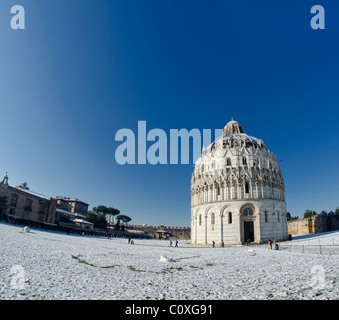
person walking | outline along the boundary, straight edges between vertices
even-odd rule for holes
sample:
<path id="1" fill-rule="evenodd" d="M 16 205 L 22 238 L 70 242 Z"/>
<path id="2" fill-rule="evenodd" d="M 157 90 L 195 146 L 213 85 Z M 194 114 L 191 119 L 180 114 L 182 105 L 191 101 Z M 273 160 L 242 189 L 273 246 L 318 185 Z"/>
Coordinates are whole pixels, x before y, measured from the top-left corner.
<path id="1" fill-rule="evenodd" d="M 279 250 L 279 246 L 277 242 L 277 239 L 275 242 L 275 250 Z"/>
<path id="2" fill-rule="evenodd" d="M 214 249 L 215 245 L 215 241 L 212 241 L 212 246 Z"/>
<path id="3" fill-rule="evenodd" d="M 170 240 L 170 247 L 172 247 L 172 240 Z"/>
<path id="4" fill-rule="evenodd" d="M 272 248 L 272 243 L 270 239 L 268 242 L 268 249 L 271 250 Z"/>
<path id="5" fill-rule="evenodd" d="M 178 240 L 176 240 L 175 247 L 178 247 Z"/>

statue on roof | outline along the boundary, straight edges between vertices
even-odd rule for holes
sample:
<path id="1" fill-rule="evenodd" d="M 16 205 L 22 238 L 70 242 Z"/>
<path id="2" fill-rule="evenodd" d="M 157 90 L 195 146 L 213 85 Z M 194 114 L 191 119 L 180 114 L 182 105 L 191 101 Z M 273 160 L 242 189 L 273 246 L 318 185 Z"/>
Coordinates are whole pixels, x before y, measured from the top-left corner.
<path id="1" fill-rule="evenodd" d="M 8 174 L 6 171 L 6 174 L 1 183 L 1 184 L 5 184 L 8 185 Z"/>

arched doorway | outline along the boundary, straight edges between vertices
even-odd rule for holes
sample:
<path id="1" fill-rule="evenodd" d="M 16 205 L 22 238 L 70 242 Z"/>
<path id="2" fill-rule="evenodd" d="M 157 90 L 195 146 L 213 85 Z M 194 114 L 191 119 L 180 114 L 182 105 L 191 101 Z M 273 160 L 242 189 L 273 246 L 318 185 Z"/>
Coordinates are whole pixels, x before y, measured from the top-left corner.
<path id="1" fill-rule="evenodd" d="M 244 221 L 244 240 L 245 242 L 249 241 L 250 242 L 254 242 L 254 222 L 252 221 Z"/>
<path id="2" fill-rule="evenodd" d="M 244 243 L 248 242 L 246 241 L 253 242 L 256 240 L 255 229 L 256 217 L 255 215 L 253 206 L 249 205 L 242 206 L 241 213 L 242 230 L 241 241 Z"/>

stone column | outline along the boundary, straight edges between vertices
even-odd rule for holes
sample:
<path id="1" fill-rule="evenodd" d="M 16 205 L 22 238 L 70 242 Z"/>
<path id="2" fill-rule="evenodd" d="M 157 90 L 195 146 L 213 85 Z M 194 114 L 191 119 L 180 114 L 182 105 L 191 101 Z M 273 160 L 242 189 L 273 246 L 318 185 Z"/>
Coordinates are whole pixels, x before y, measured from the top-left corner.
<path id="1" fill-rule="evenodd" d="M 259 209 L 258 208 L 258 212 L 255 218 L 254 224 L 255 228 L 254 229 L 255 242 L 260 243 L 262 243 L 261 238 L 261 213 L 260 215 L 261 210 Z"/>
<path id="2" fill-rule="evenodd" d="M 265 196 L 264 193 L 264 189 L 262 181 L 261 184 L 261 190 L 262 196 L 261 194 L 262 198 L 263 200 Z"/>
<path id="3" fill-rule="evenodd" d="M 275 212 L 272 212 L 272 218 L 273 222 L 272 220 L 273 224 L 273 235 L 274 239 L 272 240 L 276 239 L 276 232 L 275 227 L 276 229 L 275 222 Z"/>
<path id="4" fill-rule="evenodd" d="M 242 244 L 241 235 L 242 237 L 242 225 L 241 214 L 242 213 L 238 212 L 238 244 Z"/>
<path id="5" fill-rule="evenodd" d="M 197 224 L 198 226 L 197 216 L 196 215 L 194 216 L 195 222 L 194 220 L 195 232 L 195 241 L 194 239 L 195 243 L 194 241 L 195 245 L 197 242 Z"/>
<path id="6" fill-rule="evenodd" d="M 207 246 L 207 214 L 204 215 L 205 221 L 205 243 Z"/>
<path id="7" fill-rule="evenodd" d="M 224 246 L 223 237 L 223 216 L 224 218 L 223 212 L 220 212 L 220 223 L 221 227 L 220 232 L 220 236 L 221 246 Z"/>

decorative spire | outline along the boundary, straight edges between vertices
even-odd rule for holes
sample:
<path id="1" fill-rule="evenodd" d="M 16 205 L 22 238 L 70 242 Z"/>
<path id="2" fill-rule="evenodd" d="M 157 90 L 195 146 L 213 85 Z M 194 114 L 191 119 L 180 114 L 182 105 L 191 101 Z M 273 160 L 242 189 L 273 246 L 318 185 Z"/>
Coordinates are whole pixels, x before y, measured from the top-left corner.
<path id="1" fill-rule="evenodd" d="M 8 172 L 6 172 L 6 174 L 1 183 L 4 184 L 8 185 Z"/>

